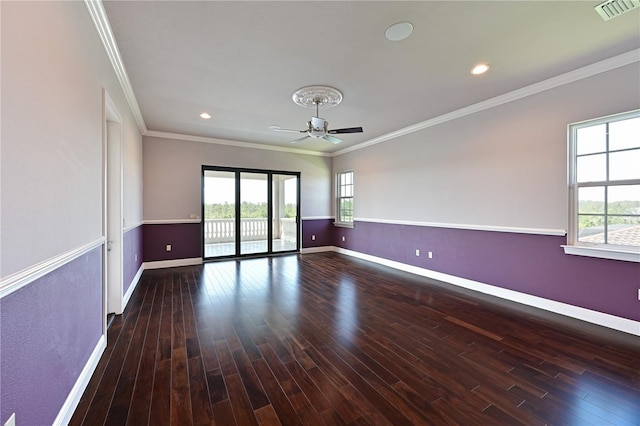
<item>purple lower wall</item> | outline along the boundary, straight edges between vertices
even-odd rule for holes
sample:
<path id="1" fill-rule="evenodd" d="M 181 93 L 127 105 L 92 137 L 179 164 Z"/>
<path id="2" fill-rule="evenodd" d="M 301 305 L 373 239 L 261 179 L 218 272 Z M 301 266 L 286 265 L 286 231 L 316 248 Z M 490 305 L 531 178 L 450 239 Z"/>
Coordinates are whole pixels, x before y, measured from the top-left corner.
<path id="1" fill-rule="evenodd" d="M 136 234 L 129 236 L 129 234 L 142 227 L 142 239 L 140 243 L 144 253 L 143 258 L 145 262 L 194 258 L 202 257 L 201 246 L 201 223 L 173 223 L 171 224 L 146 224 L 128 232 L 125 236 L 125 285 L 129 285 L 138 268 L 131 265 L 131 270 L 127 273 L 127 256 L 131 257 L 136 248 L 128 248 L 130 243 L 135 246 Z M 301 246 L 304 248 L 329 246 L 333 245 L 333 238 L 334 228 L 332 219 L 313 219 L 303 220 L 302 229 L 302 239 Z M 173 249 L 169 252 L 166 251 L 166 244 L 171 244 Z M 311 240 L 313 235 L 317 236 L 315 240 Z"/>
<path id="2" fill-rule="evenodd" d="M 329 246 L 333 245 L 333 240 L 334 230 L 333 219 L 305 219 L 302 223 L 302 239 L 301 244 L 302 248 L 307 248 Z M 315 240 L 311 239 L 314 234 L 316 236 Z"/>
<path id="3" fill-rule="evenodd" d="M 143 261 L 144 252 L 143 251 L 143 226 L 140 225 L 125 232 L 123 236 L 123 294 L 126 294 L 141 266 Z"/>
<path id="4" fill-rule="evenodd" d="M 416 226 L 362 222 L 357 222 L 354 228 L 335 228 L 333 245 L 355 251 L 520 292 L 633 320 L 640 321 L 640 302 L 637 297 L 640 280 L 640 267 L 637 263 L 568 255 L 564 254 L 561 245 L 566 243 L 566 237 Z M 433 251 L 433 259 L 428 259 L 427 251 Z M 421 250 L 420 258 L 415 255 L 415 249 Z"/>
<path id="5" fill-rule="evenodd" d="M 201 223 L 173 223 L 169 224 L 145 224 L 143 227 L 144 262 L 194 258 L 198 258 L 202 257 L 201 242 Z M 172 250 L 168 252 L 165 247 L 169 244 L 172 246 Z"/>
<path id="6" fill-rule="evenodd" d="M 15 412 L 18 425 L 39 425 L 52 424 L 102 335 L 103 312 L 102 295 L 102 246 L 100 246 L 0 300 L 0 346 L 2 355 L 0 359 L 1 382 L 1 425 Z"/>
<path id="7" fill-rule="evenodd" d="M 339 247 L 528 294 L 633 320 L 640 321 L 640 303 L 637 298 L 640 281 L 640 266 L 636 263 L 568 255 L 564 254 L 561 245 L 566 243 L 566 237 L 541 235 L 362 222 L 356 222 L 354 229 L 335 227 L 332 219 L 313 219 L 302 221 L 302 248 L 330 246 Z M 144 261 L 153 261 L 201 257 L 200 223 L 190 224 L 146 224 L 143 231 Z M 165 244 L 172 244 L 172 252 L 166 252 Z M 417 248 L 422 252 L 420 257 L 414 256 Z M 431 260 L 427 255 L 430 250 L 434 255 Z"/>

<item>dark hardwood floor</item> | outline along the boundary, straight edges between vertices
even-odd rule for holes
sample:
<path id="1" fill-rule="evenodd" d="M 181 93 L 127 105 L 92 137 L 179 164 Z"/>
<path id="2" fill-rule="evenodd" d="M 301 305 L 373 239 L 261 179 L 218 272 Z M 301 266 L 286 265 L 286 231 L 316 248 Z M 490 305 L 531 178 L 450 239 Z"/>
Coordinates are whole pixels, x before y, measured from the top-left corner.
<path id="1" fill-rule="evenodd" d="M 146 271 L 124 314 L 116 318 L 108 332 L 108 346 L 72 418 L 71 425 L 178 425 L 333 424 L 586 425 L 640 425 L 640 349 L 639 338 L 438 283 L 334 253 L 313 254 L 212 263 L 199 266 Z"/>

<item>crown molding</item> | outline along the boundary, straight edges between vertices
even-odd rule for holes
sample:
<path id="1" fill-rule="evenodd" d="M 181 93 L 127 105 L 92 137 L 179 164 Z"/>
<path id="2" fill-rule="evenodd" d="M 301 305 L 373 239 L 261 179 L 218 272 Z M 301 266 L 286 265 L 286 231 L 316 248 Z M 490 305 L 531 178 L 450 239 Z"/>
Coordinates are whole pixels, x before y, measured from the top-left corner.
<path id="1" fill-rule="evenodd" d="M 331 157 L 331 154 L 327 153 L 291 148 L 247 142 L 236 141 L 219 139 L 207 137 L 154 131 L 145 131 L 142 136 L 189 141 L 231 146 L 246 148 L 285 152 L 290 153 L 315 156 Z"/>
<path id="2" fill-rule="evenodd" d="M 144 134 L 147 130 L 146 126 L 123 62 L 101 0 L 85 0 L 85 4 L 93 21 L 117 77 L 138 127 L 140 132 Z"/>
<path id="3" fill-rule="evenodd" d="M 332 158 L 341 155 L 390 140 L 469 115 L 486 110 L 511 102 L 574 82 L 640 61 L 640 49 L 636 49 L 592 64 L 507 93 L 433 118 L 386 134 L 370 140 L 332 153 Z"/>
<path id="4" fill-rule="evenodd" d="M 329 157 L 335 157 L 387 141 L 495 107 L 574 82 L 640 61 L 640 48 L 595 63 L 489 99 L 421 122 L 386 134 L 347 148 L 330 153 L 312 151 L 246 142 L 224 140 L 206 137 L 151 131 L 147 129 L 121 57 L 101 0 L 84 0 L 90 15 L 107 53 L 141 133 L 145 136 L 192 141 L 300 154 Z"/>

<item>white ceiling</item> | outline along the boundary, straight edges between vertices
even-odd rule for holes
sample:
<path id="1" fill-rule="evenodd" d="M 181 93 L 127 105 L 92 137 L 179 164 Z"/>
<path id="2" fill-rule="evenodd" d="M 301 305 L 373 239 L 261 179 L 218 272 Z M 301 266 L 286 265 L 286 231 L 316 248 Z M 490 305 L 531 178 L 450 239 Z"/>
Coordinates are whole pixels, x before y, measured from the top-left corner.
<path id="1" fill-rule="evenodd" d="M 165 132 L 331 153 L 381 136 L 640 47 L 640 8 L 606 22 L 594 11 L 597 1 L 302 1 L 218 1 L 176 2 L 144 1 L 105 1 L 104 6 L 147 129 L 153 132 Z M 268 125 L 302 130 L 315 111 L 294 104 L 291 97 L 295 90 L 308 85 L 330 85 L 342 91 L 345 98 L 339 106 L 320 110 L 320 116 L 330 122 L 329 128 L 363 126 L 364 133 L 340 135 L 344 142 L 335 146 L 321 139 L 310 139 L 292 146 L 290 142 L 299 135 L 270 131 Z M 403 21 L 413 23 L 414 32 L 407 40 L 390 42 L 383 36 L 388 25 Z M 491 70 L 485 75 L 471 76 L 470 67 L 483 60 L 491 64 Z M 209 121 L 198 117 L 203 110 L 213 115 Z"/>

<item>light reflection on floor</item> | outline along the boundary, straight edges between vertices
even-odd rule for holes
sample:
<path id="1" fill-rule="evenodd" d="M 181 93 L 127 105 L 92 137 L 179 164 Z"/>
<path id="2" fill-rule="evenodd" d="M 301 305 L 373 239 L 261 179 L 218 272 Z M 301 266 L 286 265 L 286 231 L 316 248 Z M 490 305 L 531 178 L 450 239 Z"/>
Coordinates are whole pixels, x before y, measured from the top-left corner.
<path id="1" fill-rule="evenodd" d="M 266 322 L 273 329 L 292 335 L 296 330 L 301 302 L 297 268 L 298 256 L 294 254 L 285 256 L 267 257 L 240 260 L 224 260 L 217 262 L 204 263 L 203 273 L 206 277 L 204 291 L 200 293 L 213 308 L 219 327 L 225 327 L 225 318 L 231 316 L 237 319 L 234 323 L 234 327 L 241 327 L 244 321 Z"/>
<path id="2" fill-rule="evenodd" d="M 352 341 L 359 324 L 357 313 L 358 309 L 358 305 L 357 290 L 354 283 L 348 279 L 342 279 L 339 284 L 336 305 L 337 310 L 336 315 L 336 320 L 337 326 L 336 328 L 340 330 L 340 338 L 347 338 L 348 341 Z"/>
<path id="3" fill-rule="evenodd" d="M 235 245 L 234 241 L 229 243 L 205 244 L 205 258 L 224 256 L 230 256 L 235 255 Z M 241 242 L 241 254 L 266 253 L 268 249 L 267 240 L 261 240 L 259 241 L 245 241 Z M 297 249 L 295 242 L 278 239 L 273 241 L 273 252 L 289 251 Z"/>

